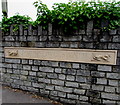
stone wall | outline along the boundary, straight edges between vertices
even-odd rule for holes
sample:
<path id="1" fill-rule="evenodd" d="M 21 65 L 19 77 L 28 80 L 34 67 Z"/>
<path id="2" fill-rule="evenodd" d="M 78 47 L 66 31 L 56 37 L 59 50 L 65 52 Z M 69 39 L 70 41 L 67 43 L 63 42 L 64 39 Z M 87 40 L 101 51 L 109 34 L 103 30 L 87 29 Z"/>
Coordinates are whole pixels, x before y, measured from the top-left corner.
<path id="1" fill-rule="evenodd" d="M 88 49 L 95 49 L 114 50 L 112 49 L 118 50 L 117 61 L 117 65 L 103 65 L 93 64 L 68 62 L 46 61 L 27 59 L 9 59 L 4 57 L 4 52 L 2 48 L 3 58 L 3 65 L 2 69 L 3 73 L 3 84 L 11 86 L 11 87 L 39 93 L 39 94 L 64 103 L 77 104 L 85 103 L 94 104 L 100 103 L 103 104 L 111 103 L 116 105 L 120 104 L 120 89 L 119 91 L 120 80 L 119 82 L 120 76 L 119 74 L 120 70 L 120 28 L 115 30 L 105 31 L 98 29 L 93 29 L 93 22 L 91 21 L 87 23 L 86 29 L 82 30 L 78 30 L 72 35 L 67 34 L 63 36 L 61 29 L 57 29 L 49 23 L 48 31 L 41 28 L 43 27 L 38 25 L 38 29 L 30 27 L 29 25 L 28 29 L 24 29 L 21 25 L 18 32 L 13 32 L 11 27 L 9 33 L 3 33 L 3 37 L 2 39 L 3 43 L 3 47 L 24 47 L 47 48 L 65 48 Z"/>

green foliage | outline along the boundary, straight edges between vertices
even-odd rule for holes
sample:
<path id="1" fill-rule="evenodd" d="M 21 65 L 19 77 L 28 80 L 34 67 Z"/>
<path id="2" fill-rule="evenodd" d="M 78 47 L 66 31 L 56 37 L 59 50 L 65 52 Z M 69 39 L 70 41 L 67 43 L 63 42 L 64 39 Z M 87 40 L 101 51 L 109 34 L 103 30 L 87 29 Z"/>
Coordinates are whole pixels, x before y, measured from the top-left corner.
<path id="1" fill-rule="evenodd" d="M 2 22 L 2 29 L 4 32 L 8 32 L 10 28 L 11 25 L 13 25 L 13 31 L 17 31 L 19 27 L 20 24 L 22 24 L 24 28 L 27 28 L 29 24 L 31 24 L 30 20 L 31 18 L 27 16 L 21 16 L 17 14 L 18 15 L 14 15 L 14 16 L 9 18 L 3 17 Z"/>
<path id="2" fill-rule="evenodd" d="M 120 26 L 120 8 L 119 6 L 120 2 L 105 2 L 97 1 L 99 2 L 90 1 L 92 2 L 76 1 L 74 2 L 70 1 L 66 4 L 67 3 L 56 3 L 52 6 L 52 10 L 49 10 L 47 6 L 40 1 L 36 1 L 35 3 L 34 1 L 34 5 L 37 9 L 37 18 L 35 22 L 36 24 L 40 24 L 45 26 L 46 24 L 51 23 L 56 25 L 57 26 L 61 26 L 64 28 L 65 32 L 71 30 L 75 30 L 79 28 L 84 28 L 85 23 L 88 21 L 93 20 L 95 24 L 96 23 L 94 27 L 96 28 L 100 28 L 100 24 L 102 20 L 108 20 L 109 22 L 109 26 L 105 28 L 110 29 L 114 29 L 119 26 Z"/>
<path id="3" fill-rule="evenodd" d="M 30 21 L 31 18 L 27 16 L 23 16 L 17 15 L 14 16 L 9 18 L 3 17 L 2 22 L 2 28 L 4 32 L 9 31 L 10 26 L 13 25 L 14 25 L 14 31 L 18 30 L 18 26 L 21 24 L 25 27 L 23 28 L 27 28 L 29 24 L 31 24 L 35 27 L 38 25 L 42 25 L 44 29 L 46 29 L 48 25 L 48 23 L 52 23 L 54 27 L 63 27 L 61 28 L 65 31 L 63 32 L 70 32 L 70 31 L 74 32 L 74 30 L 81 29 L 85 29 L 86 23 L 91 20 L 95 21 L 94 22 L 94 28 L 101 28 L 101 21 L 106 20 L 110 23 L 109 24 L 108 27 L 104 27 L 104 29 L 114 29 L 120 26 L 120 8 L 119 6 L 120 2 L 104 2 L 100 1 L 96 2 L 92 1 L 91 2 L 77 1 L 70 1 L 67 3 L 56 3 L 52 6 L 52 10 L 48 9 L 47 5 L 42 3 L 40 0 L 37 1 L 33 3 L 37 10 L 37 19 L 33 22 Z"/>

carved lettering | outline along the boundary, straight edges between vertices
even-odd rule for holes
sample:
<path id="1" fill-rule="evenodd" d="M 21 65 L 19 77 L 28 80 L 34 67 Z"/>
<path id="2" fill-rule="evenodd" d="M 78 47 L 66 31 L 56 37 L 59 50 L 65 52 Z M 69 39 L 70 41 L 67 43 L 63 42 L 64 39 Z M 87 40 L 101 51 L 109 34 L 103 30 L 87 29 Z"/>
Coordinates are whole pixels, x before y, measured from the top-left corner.
<path id="1" fill-rule="evenodd" d="M 12 50 L 8 51 L 9 56 L 17 56 L 18 55 L 18 51 L 16 50 L 10 51 Z"/>

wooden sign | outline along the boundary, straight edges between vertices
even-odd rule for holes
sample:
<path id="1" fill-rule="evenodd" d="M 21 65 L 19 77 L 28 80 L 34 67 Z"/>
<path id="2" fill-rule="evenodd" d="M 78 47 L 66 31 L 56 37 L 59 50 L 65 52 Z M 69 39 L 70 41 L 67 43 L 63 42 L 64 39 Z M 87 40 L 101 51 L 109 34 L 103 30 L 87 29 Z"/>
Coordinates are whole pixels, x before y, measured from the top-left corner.
<path id="1" fill-rule="evenodd" d="M 75 62 L 88 63 L 101 64 L 116 65 L 117 54 L 117 50 L 101 50 L 85 49 L 77 49 L 61 48 L 34 48 L 18 47 L 6 47 L 4 48 L 5 52 L 5 57 L 8 58 L 13 58 L 28 59 L 32 59 L 45 60 L 58 61 Z"/>

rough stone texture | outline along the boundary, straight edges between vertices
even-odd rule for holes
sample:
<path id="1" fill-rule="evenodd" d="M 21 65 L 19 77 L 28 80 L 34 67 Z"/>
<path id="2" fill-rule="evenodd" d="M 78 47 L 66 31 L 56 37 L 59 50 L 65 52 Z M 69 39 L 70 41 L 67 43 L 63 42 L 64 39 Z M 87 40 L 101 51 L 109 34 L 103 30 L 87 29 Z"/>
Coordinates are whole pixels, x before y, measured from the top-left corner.
<path id="1" fill-rule="evenodd" d="M 3 83 L 10 86 L 14 88 L 18 88 L 29 91 L 34 92 L 39 92 L 43 96 L 49 97 L 52 99 L 66 103 L 82 105 L 83 104 L 94 104 L 94 105 L 98 104 L 113 103 L 116 105 L 120 105 L 120 88 L 119 90 L 120 84 L 119 80 L 120 78 L 120 28 L 104 32 L 104 30 L 94 29 L 93 21 L 91 21 L 86 24 L 86 28 L 82 30 L 80 29 L 76 31 L 74 35 L 63 35 L 62 30 L 53 28 L 55 27 L 49 24 L 48 30 L 43 30 L 42 26 L 38 26 L 37 29 L 32 29 L 32 26 L 30 26 L 24 30 L 22 25 L 20 25 L 19 32 L 14 33 L 12 30 L 13 26 L 12 25 L 10 29 L 10 33 L 3 33 L 2 40 L 2 45 L 0 42 L 1 49 L 0 53 L 2 57 L 2 61 L 3 63 L 0 67 L 2 67 L 2 79 Z M 60 48 L 93 49 L 113 50 L 114 49 L 118 50 L 117 61 L 117 65 L 102 65 L 81 63 L 69 62 L 46 61 L 27 59 L 12 59 L 4 58 L 4 52 L 3 48 L 6 47 L 25 47 L 46 48 L 44 47 L 54 48 L 52 47 Z M 105 27 L 109 24 L 107 21 L 103 21 L 100 27 Z"/>

